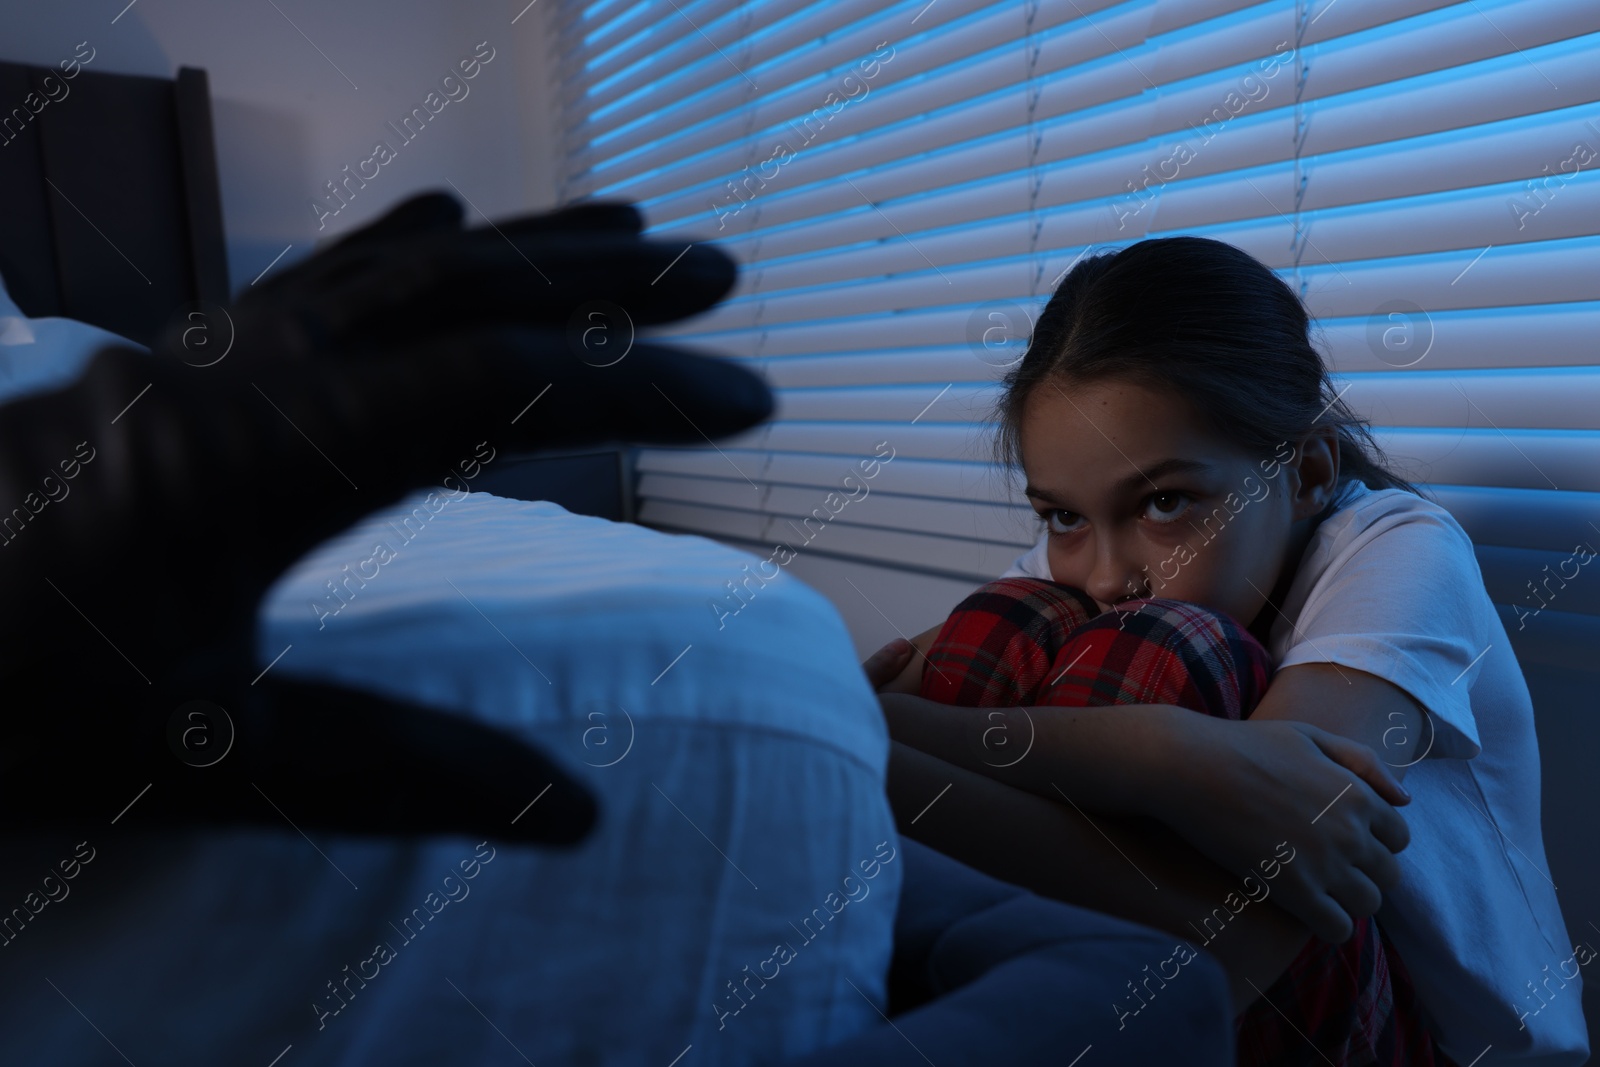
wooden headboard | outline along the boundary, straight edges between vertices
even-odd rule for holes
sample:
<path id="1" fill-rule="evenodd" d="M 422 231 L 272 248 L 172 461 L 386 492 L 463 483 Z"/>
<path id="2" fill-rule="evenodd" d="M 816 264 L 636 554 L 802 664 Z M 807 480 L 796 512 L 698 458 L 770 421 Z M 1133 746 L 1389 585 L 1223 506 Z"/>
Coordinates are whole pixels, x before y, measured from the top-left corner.
<path id="1" fill-rule="evenodd" d="M 68 81 L 60 70 L 0 62 L 0 277 L 19 308 L 31 317 L 62 316 L 84 321 L 148 345 L 185 306 L 196 301 L 227 303 L 229 288 L 207 77 L 203 70 L 184 67 L 171 79 L 80 70 Z"/>

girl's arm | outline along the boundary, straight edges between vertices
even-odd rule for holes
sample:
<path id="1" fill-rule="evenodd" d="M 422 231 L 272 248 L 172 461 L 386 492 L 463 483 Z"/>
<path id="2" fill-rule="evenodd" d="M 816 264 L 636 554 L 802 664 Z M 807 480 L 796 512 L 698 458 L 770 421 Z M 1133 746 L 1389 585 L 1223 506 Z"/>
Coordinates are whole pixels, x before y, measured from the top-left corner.
<path id="1" fill-rule="evenodd" d="M 1266 853 L 1249 886 L 1212 863 L 1167 828 L 1145 819 L 1088 814 L 1059 800 L 1053 803 L 896 742 L 891 742 L 888 791 L 900 832 L 987 873 L 1049 897 L 1125 918 L 1173 933 L 1174 939 L 1215 954 L 1229 974 L 1236 1014 L 1246 1008 L 1281 975 L 1311 937 L 1309 931 L 1269 899 L 1279 883 L 1267 874 L 1282 875 L 1300 859 L 1296 853 Z M 1139 988 L 1163 961 L 1151 959 L 1149 972 L 1105 976 L 1108 1001 L 1133 1003 L 1127 982 Z"/>
<path id="2" fill-rule="evenodd" d="M 1291 720 L 1312 724 L 1325 730 L 1362 743 L 1373 749 L 1396 780 L 1403 780 L 1407 769 L 1428 756 L 1434 739 L 1433 721 L 1412 697 L 1393 683 L 1367 672 L 1329 662 L 1295 664 L 1277 672 L 1257 708 L 1249 715 L 1250 721 Z"/>
<path id="3" fill-rule="evenodd" d="M 1392 856 L 1410 841 L 1405 822 L 1390 805 L 1410 800 L 1369 748 L 1299 721 L 1225 721 L 1170 705 L 982 709 L 948 706 L 911 695 L 884 693 L 880 696 L 892 738 L 954 766 L 1094 815 L 1132 816 L 1158 820 L 1237 878 L 1250 874 L 1285 840 L 1297 853 L 1274 888 L 1279 904 L 1322 938 L 1337 942 L 1350 936 L 1354 917 L 1373 913 L 1382 901 L 1378 891 L 1396 883 L 1400 869 Z"/>

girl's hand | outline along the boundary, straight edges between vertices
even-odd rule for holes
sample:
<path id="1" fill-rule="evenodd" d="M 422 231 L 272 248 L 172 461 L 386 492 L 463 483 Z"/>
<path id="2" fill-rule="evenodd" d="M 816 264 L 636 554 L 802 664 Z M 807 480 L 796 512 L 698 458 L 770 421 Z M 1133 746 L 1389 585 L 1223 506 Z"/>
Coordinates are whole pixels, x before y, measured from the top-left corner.
<path id="1" fill-rule="evenodd" d="M 908 693 L 914 695 L 920 694 L 923 667 L 926 662 L 926 653 L 942 627 L 942 623 L 910 639 L 896 638 L 877 651 L 861 665 L 873 689 L 880 692 Z"/>
<path id="2" fill-rule="evenodd" d="M 881 691 L 902 673 L 916 653 L 910 641 L 903 638 L 896 638 L 871 655 L 862 665 L 870 685 L 877 691 Z"/>
<path id="3" fill-rule="evenodd" d="M 1391 804 L 1408 804 L 1410 799 L 1367 746 L 1311 725 L 1287 720 L 1233 722 L 1186 712 L 1176 720 L 1175 747 L 1165 753 L 1162 781 L 1148 812 L 1169 825 L 1201 852 L 1238 877 L 1254 876 L 1240 893 L 1264 900 L 1267 894 L 1324 940 L 1340 943 L 1352 935 L 1354 918 L 1373 914 L 1382 903 L 1382 892 L 1399 882 L 1399 866 L 1393 855 L 1409 843 L 1409 827 Z"/>

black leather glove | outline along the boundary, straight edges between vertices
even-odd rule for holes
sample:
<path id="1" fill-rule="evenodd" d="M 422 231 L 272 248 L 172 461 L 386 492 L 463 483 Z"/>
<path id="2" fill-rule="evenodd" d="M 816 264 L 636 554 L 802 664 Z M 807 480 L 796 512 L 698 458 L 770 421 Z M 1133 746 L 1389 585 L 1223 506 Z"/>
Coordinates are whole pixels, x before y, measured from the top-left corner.
<path id="1" fill-rule="evenodd" d="M 531 840 L 575 840 L 593 819 L 592 801 L 536 752 L 489 728 L 368 695 L 256 676 L 253 618 L 262 593 L 291 562 L 364 515 L 444 477 L 481 449 L 528 450 L 610 441 L 695 442 L 748 428 L 771 413 L 771 396 L 758 378 L 735 364 L 636 341 L 622 359 L 582 347 L 597 311 L 620 349 L 627 328 L 671 321 L 711 307 L 734 284 L 735 264 L 715 248 L 643 241 L 638 213 L 628 204 L 595 204 L 464 231 L 458 204 L 434 193 L 408 201 L 377 222 L 251 290 L 208 324 L 209 349 L 197 354 L 178 332 L 151 354 L 107 348 L 70 387 L 0 407 L 0 506 L 18 505 L 0 539 L 0 670 L 14 707 L 0 749 L 0 803 L 10 829 L 112 816 L 148 783 L 135 811 L 144 824 L 241 821 L 384 833 L 455 832 Z M 219 745 L 230 722 L 236 733 L 228 756 L 208 766 L 179 739 L 194 728 Z M 509 819 L 549 782 L 551 791 L 514 827 Z M 196 717 L 195 699 L 222 707 L 227 716 Z"/>

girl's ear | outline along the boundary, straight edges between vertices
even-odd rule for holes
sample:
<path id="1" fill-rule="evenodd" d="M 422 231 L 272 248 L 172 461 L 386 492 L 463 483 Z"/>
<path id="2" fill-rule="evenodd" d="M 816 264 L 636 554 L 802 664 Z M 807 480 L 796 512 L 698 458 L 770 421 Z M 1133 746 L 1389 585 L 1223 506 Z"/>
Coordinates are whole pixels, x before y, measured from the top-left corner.
<path id="1" fill-rule="evenodd" d="M 1297 442 L 1294 457 L 1288 465 L 1295 473 L 1293 488 L 1293 519 L 1297 520 L 1317 515 L 1331 503 L 1337 491 L 1339 470 L 1339 439 L 1337 427 L 1325 426 L 1312 430 Z"/>

